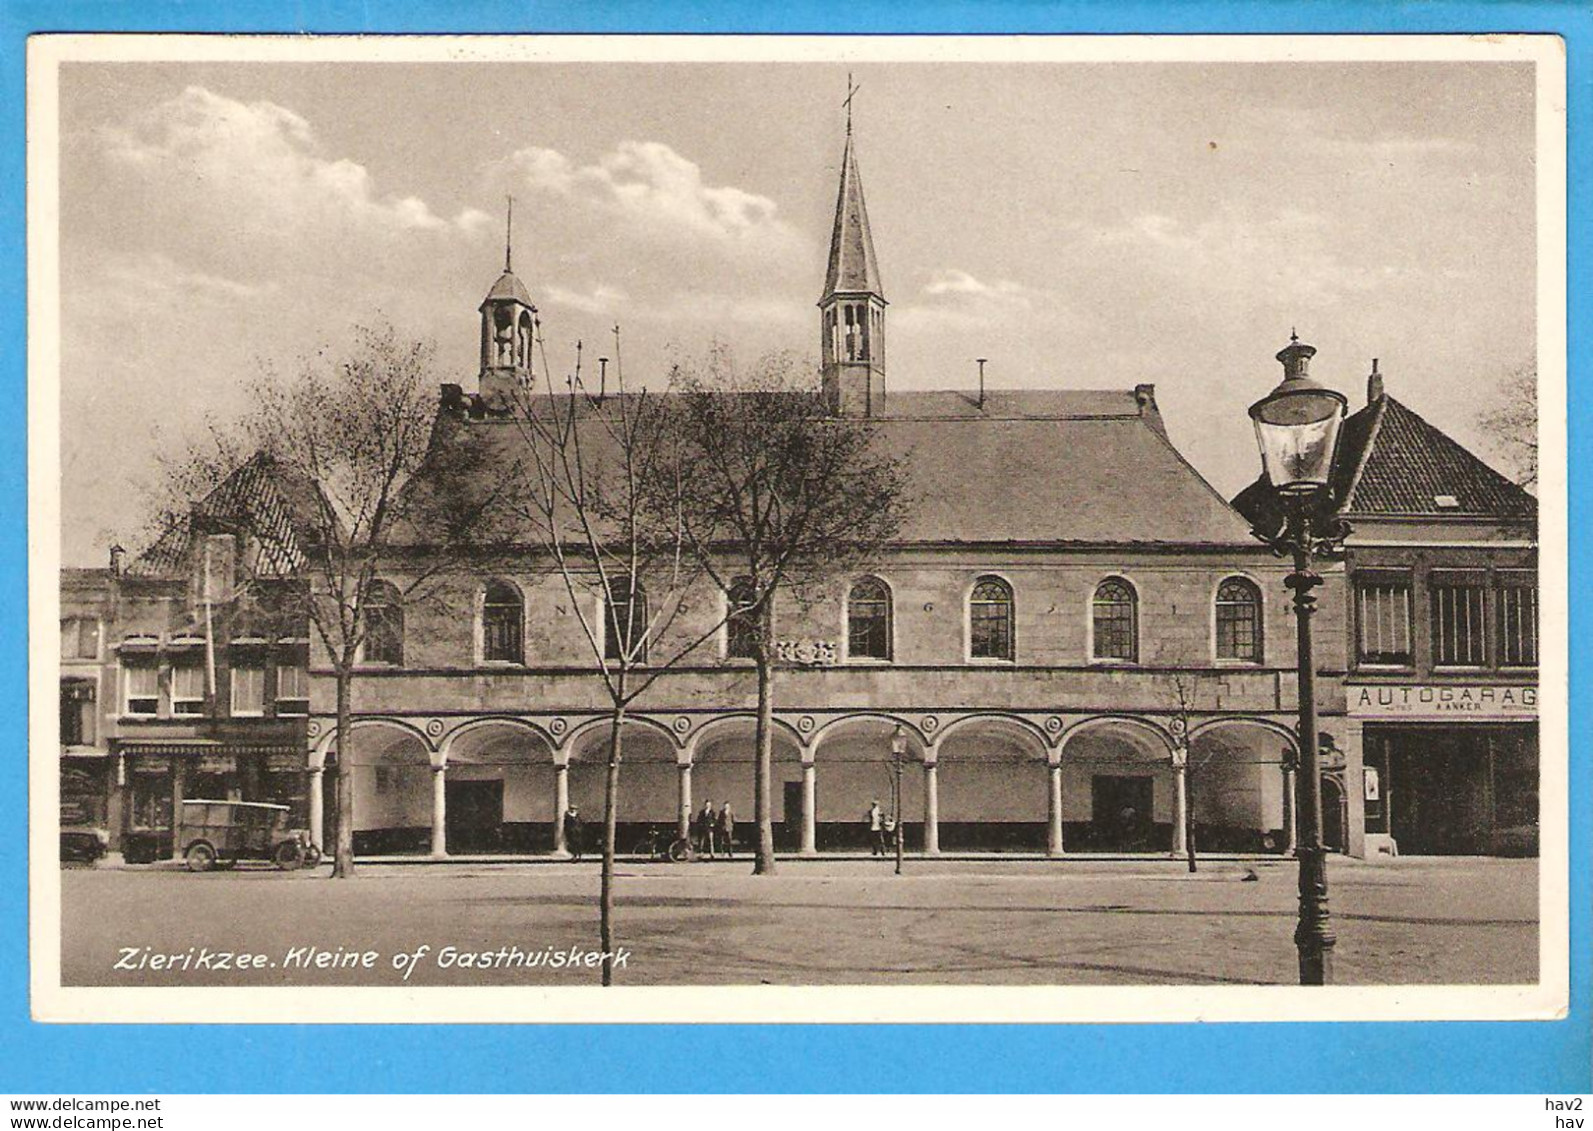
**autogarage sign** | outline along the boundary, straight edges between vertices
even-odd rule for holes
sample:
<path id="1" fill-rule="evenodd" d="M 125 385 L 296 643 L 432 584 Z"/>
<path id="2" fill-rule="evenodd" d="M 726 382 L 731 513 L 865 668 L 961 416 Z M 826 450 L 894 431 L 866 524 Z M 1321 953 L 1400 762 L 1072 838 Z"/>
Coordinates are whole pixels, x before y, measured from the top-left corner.
<path id="1" fill-rule="evenodd" d="M 1395 720 L 1490 721 L 1532 720 L 1537 717 L 1537 687 L 1517 685 L 1347 685 L 1346 690 L 1349 713 L 1352 717 Z"/>

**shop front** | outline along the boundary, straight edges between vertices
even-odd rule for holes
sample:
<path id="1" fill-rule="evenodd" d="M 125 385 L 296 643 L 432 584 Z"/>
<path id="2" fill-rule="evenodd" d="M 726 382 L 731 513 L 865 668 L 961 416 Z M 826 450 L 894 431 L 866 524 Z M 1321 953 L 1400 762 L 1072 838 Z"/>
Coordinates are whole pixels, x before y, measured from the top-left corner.
<path id="1" fill-rule="evenodd" d="M 173 842 L 174 820 L 184 800 L 265 801 L 289 805 L 297 826 L 306 823 L 308 806 L 303 753 L 289 746 L 234 746 L 211 740 L 192 740 L 180 742 L 124 743 L 118 748 L 119 780 L 124 799 L 120 846 L 130 864 L 171 858 L 178 849 Z"/>
<path id="2" fill-rule="evenodd" d="M 1536 687 L 1520 685 L 1369 685 L 1347 687 L 1350 716 L 1359 720 L 1363 767 L 1362 789 L 1369 849 L 1408 855 L 1536 855 L 1538 850 L 1539 754 Z"/>

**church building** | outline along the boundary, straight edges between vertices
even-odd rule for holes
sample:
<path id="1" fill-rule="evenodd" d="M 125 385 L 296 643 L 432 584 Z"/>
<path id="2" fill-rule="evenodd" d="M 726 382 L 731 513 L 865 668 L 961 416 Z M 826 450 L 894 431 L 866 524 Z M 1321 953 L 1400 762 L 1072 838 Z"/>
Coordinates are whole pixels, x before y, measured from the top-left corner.
<path id="1" fill-rule="evenodd" d="M 911 759 L 900 813 L 909 851 L 1008 850 L 1049 854 L 1181 851 L 1190 823 L 1204 849 L 1286 853 L 1293 844 L 1295 629 L 1280 562 L 1169 441 L 1151 384 L 1096 390 L 912 391 L 894 386 L 888 360 L 889 310 L 849 128 L 817 320 L 822 387 L 836 413 L 870 418 L 880 442 L 904 458 L 921 502 L 875 572 L 835 579 L 832 591 L 803 609 L 776 610 L 781 654 L 772 810 L 782 851 L 802 855 L 863 845 L 865 810 L 891 797 L 893 742 Z M 387 633 L 354 682 L 357 852 L 562 852 L 561 813 L 572 803 L 590 820 L 601 812 L 608 717 L 592 658 L 564 587 L 527 552 L 457 586 L 448 609 L 389 609 Z M 720 633 L 654 685 L 628 718 L 618 816 L 622 848 L 650 826 L 672 826 L 707 799 L 752 814 L 754 673 L 731 634 Z M 445 385 L 433 441 L 438 459 L 484 432 L 514 442 L 503 400 L 530 379 L 535 290 L 507 267 L 481 305 L 481 364 L 475 391 Z M 1322 730 L 1359 778 L 1359 746 L 1349 738 L 1340 664 L 1351 619 L 1335 576 L 1321 598 Z M 335 740 L 330 673 L 314 670 L 308 734 L 313 824 L 323 821 Z M 1361 852 L 1362 823 L 1354 821 L 1341 846 Z"/>

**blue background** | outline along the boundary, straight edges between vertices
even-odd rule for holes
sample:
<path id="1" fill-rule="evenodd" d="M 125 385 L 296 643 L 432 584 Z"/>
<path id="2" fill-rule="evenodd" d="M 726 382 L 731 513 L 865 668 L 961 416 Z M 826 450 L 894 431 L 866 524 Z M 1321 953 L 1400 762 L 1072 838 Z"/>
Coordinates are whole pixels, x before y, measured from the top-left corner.
<path id="1" fill-rule="evenodd" d="M 1571 1016 L 1560 1023 L 1304 1024 L 1052 1026 L 711 1026 L 673 1033 L 630 1026 L 253 1026 L 219 1027 L 38 1025 L 29 1020 L 26 903 L 16 898 L 0 925 L 0 1092 L 405 1091 L 848 1091 L 1593 1092 L 1590 1010 L 1589 728 L 1584 661 L 1593 618 L 1578 597 L 1586 583 L 1590 382 L 1588 343 L 1573 331 L 1570 356 L 1571 702 Z M 26 662 L 25 79 L 26 36 L 51 31 L 423 32 L 1186 32 L 1554 32 L 1567 41 L 1570 142 L 1569 259 L 1570 327 L 1589 326 L 1590 120 L 1593 6 L 1568 3 L 948 3 L 839 5 L 793 0 L 760 11 L 754 4 L 681 0 L 605 4 L 600 12 L 533 3 L 238 0 L 223 4 L 0 1 L 0 549 L 0 601 L 13 612 L 0 620 L 0 668 L 15 707 L 0 716 L 0 807 L 10 849 L 0 860 L 3 891 L 26 893 Z"/>

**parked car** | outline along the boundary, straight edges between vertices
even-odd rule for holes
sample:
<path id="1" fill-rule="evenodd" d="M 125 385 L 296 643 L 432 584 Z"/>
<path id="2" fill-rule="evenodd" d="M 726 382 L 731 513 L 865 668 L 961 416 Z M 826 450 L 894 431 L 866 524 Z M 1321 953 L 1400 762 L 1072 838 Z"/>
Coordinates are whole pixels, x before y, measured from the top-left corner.
<path id="1" fill-rule="evenodd" d="M 60 827 L 60 857 L 62 862 L 94 863 L 106 855 L 109 839 L 107 830 L 94 826 L 73 825 Z"/>
<path id="2" fill-rule="evenodd" d="M 319 863 L 320 855 L 307 829 L 289 827 L 289 807 L 281 804 L 211 800 L 185 800 L 180 807 L 176 843 L 182 847 L 183 857 L 190 871 L 201 872 L 217 867 L 231 867 L 241 859 L 269 861 L 285 871 Z"/>

